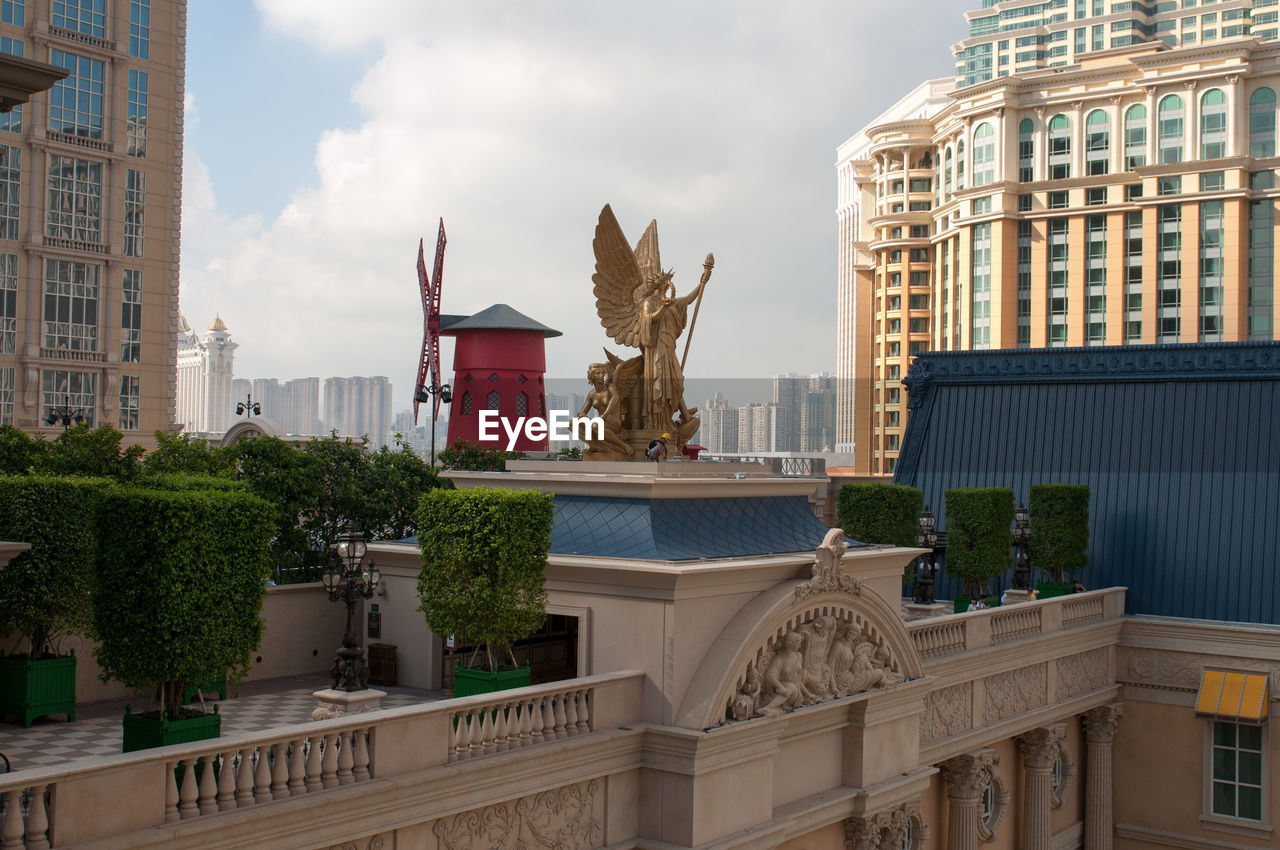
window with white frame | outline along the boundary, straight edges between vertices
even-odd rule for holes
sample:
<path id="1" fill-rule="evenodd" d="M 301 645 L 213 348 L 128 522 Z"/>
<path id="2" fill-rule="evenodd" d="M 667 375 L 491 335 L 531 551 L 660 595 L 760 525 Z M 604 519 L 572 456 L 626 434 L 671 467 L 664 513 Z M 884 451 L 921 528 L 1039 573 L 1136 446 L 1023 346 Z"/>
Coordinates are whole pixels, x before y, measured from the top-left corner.
<path id="1" fill-rule="evenodd" d="M 122 431 L 138 430 L 139 425 L 140 397 L 140 378 L 136 376 L 122 375 L 120 379 L 118 428 Z"/>
<path id="2" fill-rule="evenodd" d="M 0 425 L 7 424 L 14 424 L 15 384 L 15 367 L 0 367 Z"/>
<path id="3" fill-rule="evenodd" d="M 121 335 L 121 343 L 120 362 L 125 363 L 140 363 L 141 339 L 141 321 L 142 301 L 141 270 L 125 269 L 123 273 L 122 290 Z"/>
<path id="4" fill-rule="evenodd" d="M 1249 141 L 1251 157 L 1258 158 L 1275 156 L 1276 144 L 1276 96 L 1274 90 L 1265 87 L 1257 89 L 1250 97 Z"/>
<path id="5" fill-rule="evenodd" d="M 0 354 L 14 354 L 16 350 L 17 308 L 17 254 L 0 254 Z"/>
<path id="6" fill-rule="evenodd" d="M 126 155 L 141 158 L 146 157 L 146 139 L 149 77 L 147 73 L 133 69 L 128 70 L 128 87 L 126 115 Z"/>
<path id="7" fill-rule="evenodd" d="M 77 412 L 89 426 L 95 425 L 97 374 L 67 370 L 42 370 L 41 375 L 41 422 L 47 422 L 56 409 L 70 409 L 73 415 Z"/>
<path id="8" fill-rule="evenodd" d="M 100 266 L 76 261 L 46 259 L 44 310 L 44 348 L 94 352 L 98 351 L 98 307 Z"/>
<path id="9" fill-rule="evenodd" d="M 11 24 L 20 27 L 25 26 L 25 4 L 24 0 L 0 0 L 0 22 L 7 24 Z"/>
<path id="10" fill-rule="evenodd" d="M 1220 158 L 1226 156 L 1227 116 L 1226 98 L 1222 90 L 1216 88 L 1205 92 L 1200 101 L 1200 159 Z"/>
<path id="11" fill-rule="evenodd" d="M 1109 118 L 1104 110 L 1095 110 L 1087 116 L 1085 128 L 1085 169 L 1087 175 L 1103 175 L 1109 172 Z"/>
<path id="12" fill-rule="evenodd" d="M 973 163 L 973 183 L 975 187 L 989 184 L 994 181 L 995 167 L 995 146 L 994 131 L 989 123 L 983 122 L 974 130 Z"/>
<path id="13" fill-rule="evenodd" d="M 85 138 L 100 140 L 103 136 L 105 65 L 103 61 L 54 49 L 50 51 L 50 63 L 71 72 L 68 76 L 55 83 L 49 93 L 49 127 L 51 131 Z"/>
<path id="14" fill-rule="evenodd" d="M 101 242 L 102 214 L 102 163 L 54 154 L 49 155 L 48 191 L 49 201 L 45 234 L 51 237 L 83 242 L 97 243 Z"/>
<path id="15" fill-rule="evenodd" d="M 123 252 L 125 257 L 143 257 L 143 237 L 145 213 L 145 171 L 127 168 L 124 202 Z"/>
<path id="16" fill-rule="evenodd" d="M 105 0 L 52 0 L 51 9 L 51 22 L 53 26 L 100 38 L 105 37 Z"/>
<path id="17" fill-rule="evenodd" d="M 149 59 L 150 5 L 150 0 L 130 0 L 130 16 L 129 49 L 130 56 L 143 59 Z"/>
<path id="18" fill-rule="evenodd" d="M 1158 163 L 1180 163 L 1183 159 L 1184 131 L 1184 108 L 1182 99 L 1176 95 L 1168 95 L 1160 101 L 1157 113 Z"/>
<path id="19" fill-rule="evenodd" d="M 1070 134 L 1070 120 L 1064 115 L 1059 114 L 1050 119 L 1048 136 L 1049 150 L 1048 162 L 1049 170 L 1049 178 L 1053 180 L 1070 178 L 1071 141 Z"/>
<path id="20" fill-rule="evenodd" d="M 9 145 L 0 145 L 0 239 L 13 240 L 19 239 L 20 198 L 21 148 Z"/>
<path id="21" fill-rule="evenodd" d="M 1217 816 L 1259 822 L 1264 822 L 1264 777 L 1265 729 L 1260 725 L 1216 720 L 1212 722 L 1210 796 L 1210 812 Z"/>
<path id="22" fill-rule="evenodd" d="M 1129 108 L 1125 113 L 1124 130 L 1124 151 L 1126 170 L 1131 170 L 1146 165 L 1147 121 L 1147 111 L 1145 106 L 1138 104 Z"/>

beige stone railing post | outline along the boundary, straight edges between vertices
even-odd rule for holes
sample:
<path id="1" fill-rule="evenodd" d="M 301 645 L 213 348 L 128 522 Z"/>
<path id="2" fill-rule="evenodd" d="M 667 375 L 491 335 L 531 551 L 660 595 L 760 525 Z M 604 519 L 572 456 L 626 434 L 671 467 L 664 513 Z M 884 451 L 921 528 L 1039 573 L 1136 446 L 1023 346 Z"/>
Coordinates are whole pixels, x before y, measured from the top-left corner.
<path id="1" fill-rule="evenodd" d="M 1065 735 L 1065 730 L 1061 725 L 1049 728 L 1037 728 L 1018 737 L 1016 741 L 1023 762 L 1024 776 L 1022 839 L 1020 847 L 1024 850 L 1049 850 L 1051 843 L 1051 817 L 1053 782 L 1053 767 L 1059 752 L 1059 742 Z"/>
<path id="2" fill-rule="evenodd" d="M 1112 746 L 1122 711 L 1121 704 L 1113 703 L 1093 708 L 1082 716 L 1087 740 L 1085 796 L 1085 850 L 1111 850 L 1113 841 L 1112 778 Z"/>
<path id="3" fill-rule="evenodd" d="M 940 765 L 943 778 L 946 784 L 948 796 L 948 823 L 947 850 L 976 850 L 978 843 L 978 824 L 980 799 L 988 779 L 988 771 L 992 760 L 989 750 L 976 754 L 966 754 L 952 758 Z"/>

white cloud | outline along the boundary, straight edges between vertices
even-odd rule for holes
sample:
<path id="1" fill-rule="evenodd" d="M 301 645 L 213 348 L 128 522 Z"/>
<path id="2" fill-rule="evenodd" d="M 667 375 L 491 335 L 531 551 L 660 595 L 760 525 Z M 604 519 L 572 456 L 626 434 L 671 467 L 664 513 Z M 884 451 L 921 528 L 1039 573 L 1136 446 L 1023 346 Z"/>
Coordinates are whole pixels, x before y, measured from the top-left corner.
<path id="1" fill-rule="evenodd" d="M 937 2 L 791 4 L 739 3 L 685 4 L 470 3 L 437 4 L 392 0 L 366 4 L 354 15 L 348 3 L 307 0 L 256 0 L 267 25 L 322 49 L 367 52 L 371 61 L 352 95 L 364 118 L 358 127 L 324 132 L 312 152 L 317 172 L 313 186 L 297 190 L 275 221 L 221 216 L 207 174 L 188 150 L 184 204 L 183 308 L 194 326 L 219 309 L 239 343 L 237 374 L 250 376 L 389 374 L 402 401 L 410 393 L 422 324 L 414 270 L 417 240 L 426 236 L 429 263 L 437 217 L 444 216 L 450 237 L 445 266 L 444 311 L 468 313 L 502 301 L 566 333 L 548 343 L 549 375 L 575 377 L 611 343 L 598 325 L 591 293 L 591 237 L 600 206 L 610 201 L 632 242 L 654 216 L 659 220 L 664 265 L 676 267 L 679 291 L 695 285 L 704 253 L 714 250 L 718 267 L 702 308 L 689 365 L 690 376 L 766 376 L 780 371 L 830 369 L 834 363 L 834 147 L 917 82 L 916 71 L 884 73 L 898 48 L 878 37 L 936 13 Z M 956 10 L 941 31 L 959 36 L 965 4 L 951 0 Z"/>

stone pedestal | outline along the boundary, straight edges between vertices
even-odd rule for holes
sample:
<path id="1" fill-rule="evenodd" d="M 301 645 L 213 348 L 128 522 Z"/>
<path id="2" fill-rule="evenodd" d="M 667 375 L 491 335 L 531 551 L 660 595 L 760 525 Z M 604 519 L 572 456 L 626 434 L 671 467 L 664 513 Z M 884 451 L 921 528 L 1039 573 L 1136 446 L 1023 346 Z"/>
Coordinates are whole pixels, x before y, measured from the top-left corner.
<path id="1" fill-rule="evenodd" d="M 327 688 L 312 693 L 320 702 L 312 714 L 312 720 L 330 719 L 348 714 L 355 714 L 378 710 L 381 708 L 381 700 L 388 693 L 375 689 L 367 689 L 349 692 Z"/>
<path id="2" fill-rule="evenodd" d="M 954 607 L 953 603 L 939 603 L 925 604 L 910 602 L 904 604 L 904 619 L 908 622 L 935 617 L 943 616 L 953 613 Z"/>
<path id="3" fill-rule="evenodd" d="M 1002 606 L 1024 603 L 1029 600 L 1030 590 L 1009 589 L 1002 594 L 1001 601 Z"/>

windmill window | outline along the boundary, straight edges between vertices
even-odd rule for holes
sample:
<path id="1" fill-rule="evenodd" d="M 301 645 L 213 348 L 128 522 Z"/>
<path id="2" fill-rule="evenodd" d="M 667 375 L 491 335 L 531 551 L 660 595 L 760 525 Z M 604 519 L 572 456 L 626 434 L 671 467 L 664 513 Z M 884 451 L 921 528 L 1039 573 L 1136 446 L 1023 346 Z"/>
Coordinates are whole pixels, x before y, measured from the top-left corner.
<path id="1" fill-rule="evenodd" d="M 489 376 L 488 380 L 493 383 L 497 383 L 501 380 L 495 372 Z"/>
<path id="2" fill-rule="evenodd" d="M 486 398 L 486 409 L 491 410 L 500 410 L 500 394 L 495 390 L 489 393 Z"/>
<path id="3" fill-rule="evenodd" d="M 522 374 L 517 377 L 517 382 L 521 384 L 525 383 L 528 379 Z"/>
<path id="4" fill-rule="evenodd" d="M 521 392 L 516 395 L 516 410 L 517 416 L 526 416 L 528 413 L 528 397 L 525 393 Z"/>
<path id="5" fill-rule="evenodd" d="M 465 391 L 462 397 L 461 404 L 461 413 L 464 415 L 469 415 L 473 413 L 473 397 L 470 391 Z M 466 379 L 470 380 L 469 374 Z"/>

